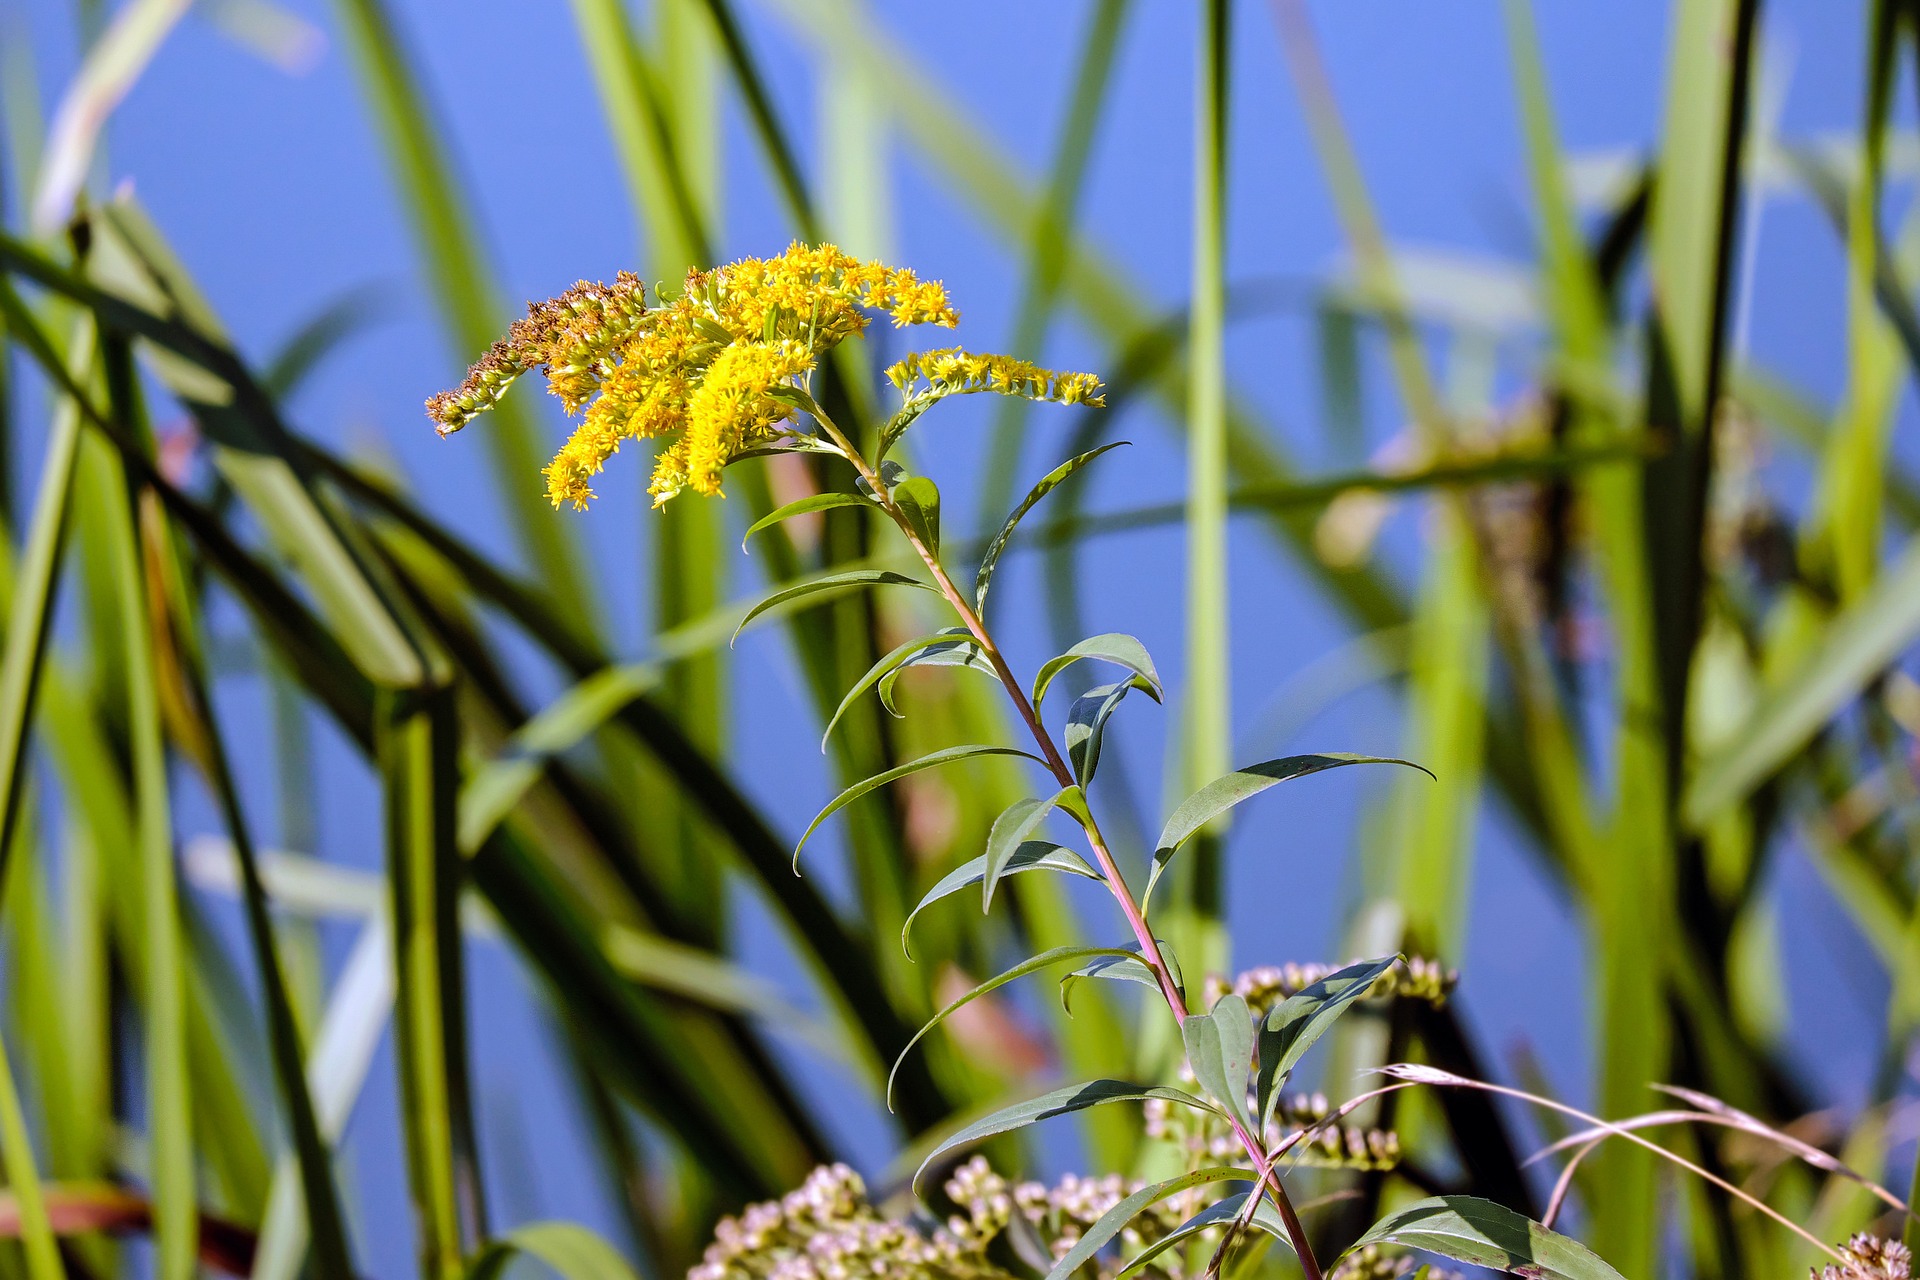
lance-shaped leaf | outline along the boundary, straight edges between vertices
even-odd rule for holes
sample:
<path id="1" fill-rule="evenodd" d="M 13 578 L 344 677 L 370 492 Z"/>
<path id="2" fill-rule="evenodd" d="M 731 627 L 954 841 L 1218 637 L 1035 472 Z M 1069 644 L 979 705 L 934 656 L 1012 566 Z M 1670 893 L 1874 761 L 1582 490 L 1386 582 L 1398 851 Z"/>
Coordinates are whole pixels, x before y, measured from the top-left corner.
<path id="1" fill-rule="evenodd" d="M 1257 1182 L 1257 1174 L 1250 1170 L 1228 1167 L 1211 1167 L 1197 1170 L 1147 1186 L 1121 1200 L 1092 1224 L 1075 1244 L 1053 1267 L 1045 1280 L 1066 1280 L 1120 1234 L 1133 1219 L 1150 1206 L 1173 1195 L 1209 1183 L 1234 1180 L 1251 1183 Z"/>
<path id="2" fill-rule="evenodd" d="M 964 639 L 968 634 L 964 628 L 948 628 L 936 633 L 915 638 L 902 644 L 878 660 L 846 694 L 830 719 L 822 737 L 822 752 L 826 750 L 827 742 L 840 719 L 860 696 L 913 660 L 918 655 L 935 646 L 948 646 L 958 643 L 969 643 Z M 888 711 L 897 716 L 890 699 L 882 699 Z"/>
<path id="3" fill-rule="evenodd" d="M 1003 877 L 1031 870 L 1054 870 L 1098 880 L 1103 877 L 1078 854 L 1064 846 L 1041 840 L 1026 840 L 1009 855 L 1000 873 Z M 916 917 L 930 905 L 982 881 L 985 876 L 987 857 L 983 854 L 961 864 L 932 887 L 908 916 L 902 930 L 902 946 L 910 957 L 909 932 Z"/>
<path id="4" fill-rule="evenodd" d="M 845 507 L 871 507 L 873 502 L 859 493 L 833 491 L 808 496 L 780 506 L 751 525 L 743 535 L 742 550 L 754 534 L 797 516 Z"/>
<path id="5" fill-rule="evenodd" d="M 1139 944 L 1135 943 L 1125 948 L 1126 954 L 1098 958 L 1064 976 L 1059 986 L 1064 1010 L 1071 1016 L 1071 990 L 1079 981 L 1093 979 L 1133 982 L 1159 992 L 1160 982 L 1156 973 L 1140 954 Z M 1185 987 L 1177 959 L 1167 941 L 1159 940 L 1160 955 L 1168 967 L 1176 986 Z"/>
<path id="6" fill-rule="evenodd" d="M 965 628 L 943 628 L 930 635 L 918 635 L 868 668 L 833 712 L 828 728 L 820 737 L 820 750 L 826 752 L 829 737 L 833 737 L 833 729 L 858 697 L 882 681 L 887 681 L 886 689 L 891 689 L 891 678 L 906 666 L 914 666 L 914 661 L 931 649 L 945 651 L 963 645 L 977 649 Z M 894 717 L 901 713 L 893 709 L 893 699 L 882 693 L 881 702 Z"/>
<path id="7" fill-rule="evenodd" d="M 1037 482 L 1008 518 L 985 552 L 976 575 L 975 590 L 976 610 L 984 616 L 985 603 L 996 564 L 1025 515 L 1050 492 L 1071 475 L 1100 455 L 1129 442 L 1110 443 L 1080 454 L 1057 467 Z"/>
<path id="8" fill-rule="evenodd" d="M 1430 1198 L 1399 1208 L 1378 1221 L 1352 1245 L 1349 1254 L 1370 1244 L 1395 1243 L 1472 1264 L 1539 1280 L 1624 1280 L 1618 1271 L 1580 1244 L 1496 1203 L 1472 1197 L 1455 1195 Z"/>
<path id="9" fill-rule="evenodd" d="M 1151 658 L 1143 644 L 1133 636 L 1121 633 L 1105 633 L 1081 641 L 1043 665 L 1035 678 L 1032 701 L 1036 709 L 1040 707 L 1052 681 L 1068 667 L 1081 660 L 1096 659 L 1120 665 L 1147 683 L 1147 690 L 1158 702 L 1162 697 L 1162 686 Z"/>
<path id="10" fill-rule="evenodd" d="M 1058 806 L 1075 813 L 1084 813 L 1084 798 L 1078 787 L 1069 787 L 1046 799 L 1028 798 L 1016 801 L 997 817 L 990 830 L 984 855 L 983 888 L 983 912 L 990 908 L 993 895 L 1006 865 L 1013 855 L 1038 829 L 1047 816 Z"/>
<path id="11" fill-rule="evenodd" d="M 936 751 L 863 780 L 841 792 L 809 824 L 795 848 L 794 865 L 797 874 L 799 854 L 807 840 L 823 821 L 850 802 L 893 781 L 930 768 L 964 759 L 998 755 L 1023 757 L 1044 765 L 1040 758 L 1028 752 L 1008 747 L 975 744 L 951 747 Z"/>
<path id="12" fill-rule="evenodd" d="M 1292 995 L 1271 1010 L 1261 1024 L 1258 1038 L 1259 1062 L 1257 1082 L 1258 1107 L 1263 1127 L 1270 1119 L 1283 1085 L 1306 1051 L 1399 960 L 1398 955 L 1349 965 Z"/>
<path id="13" fill-rule="evenodd" d="M 1153 692 L 1143 679 L 1136 677 L 1127 681 L 1096 687 L 1075 700 L 1071 706 L 1063 735 L 1077 782 L 1083 788 L 1089 785 L 1097 769 L 1106 723 L 1129 691 L 1137 687 Z"/>
<path id="14" fill-rule="evenodd" d="M 882 703 L 891 714 L 898 715 L 893 699 L 894 684 L 907 669 L 918 667 L 960 667 L 974 669 L 996 679 L 999 673 L 980 647 L 964 628 L 950 628 L 947 633 L 952 637 L 915 653 L 880 679 L 877 691 Z"/>
<path id="15" fill-rule="evenodd" d="M 880 585 L 906 585 L 934 591 L 930 585 L 907 575 L 888 570 L 857 570 L 817 577 L 779 590 L 764 598 L 750 609 L 740 621 L 728 643 L 733 643 L 749 623 L 769 610 L 794 600 L 824 592 Z"/>
<path id="16" fill-rule="evenodd" d="M 1144 910 L 1165 867 L 1181 847 L 1203 827 L 1238 804 L 1279 783 L 1334 768 L 1363 763 L 1393 763 L 1430 772 L 1418 765 L 1401 759 L 1339 753 L 1325 753 L 1285 757 L 1248 766 L 1212 781 L 1189 796 L 1170 816 L 1158 840 L 1142 905 Z"/>
<path id="17" fill-rule="evenodd" d="M 891 496 L 906 522 L 929 551 L 937 555 L 940 531 L 940 496 L 937 486 L 930 478 L 917 476 L 906 480 L 893 489 Z"/>
<path id="18" fill-rule="evenodd" d="M 1116 1274 L 1116 1280 L 1121 1280 L 1145 1267 L 1161 1254 L 1192 1237 L 1212 1227 L 1228 1225 L 1245 1210 L 1247 1198 L 1255 1191 L 1234 1193 L 1205 1208 L 1129 1260 Z M 1249 1224 L 1283 1242 L 1290 1242 L 1284 1223 L 1271 1202 L 1262 1199 L 1255 1208 Z"/>
<path id="19" fill-rule="evenodd" d="M 960 1008 L 1016 979 L 1062 962 L 1096 956 L 1115 956 L 1128 954 L 1120 948 L 1065 946 L 1050 949 L 1031 957 L 974 987 L 944 1007 L 919 1029 L 902 1049 L 889 1073 L 886 1097 L 891 1109 L 893 1085 L 901 1064 L 916 1044 Z"/>
<path id="20" fill-rule="evenodd" d="M 565 1280 L 637 1280 L 631 1267 L 605 1239 L 581 1226 L 566 1222 L 538 1222 L 519 1227 L 481 1248 L 466 1272 L 467 1280 L 499 1280 L 519 1256 L 525 1255 L 539 1260 Z"/>
<path id="21" fill-rule="evenodd" d="M 1244 998 L 1231 993 L 1221 998 L 1209 1014 L 1191 1014 L 1180 1024 L 1189 1064 L 1199 1084 L 1247 1129 L 1254 1129 L 1247 1107 L 1254 1046 L 1252 1014 Z"/>
<path id="22" fill-rule="evenodd" d="M 925 1170 L 944 1155 L 988 1138 L 1050 1119 L 1110 1103 L 1160 1099 L 1212 1114 L 1219 1114 L 1217 1108 L 1181 1090 L 1164 1086 L 1145 1086 L 1112 1079 L 1103 1079 L 1069 1086 L 1009 1106 L 969 1124 L 941 1142 L 927 1156 L 916 1171 L 912 1183 L 916 1188 Z"/>

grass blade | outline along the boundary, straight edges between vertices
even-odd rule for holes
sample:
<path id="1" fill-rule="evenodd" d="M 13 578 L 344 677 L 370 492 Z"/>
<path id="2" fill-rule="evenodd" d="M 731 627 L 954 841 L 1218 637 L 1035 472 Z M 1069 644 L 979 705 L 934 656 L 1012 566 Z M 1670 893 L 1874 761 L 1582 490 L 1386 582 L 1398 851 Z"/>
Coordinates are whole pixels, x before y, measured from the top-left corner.
<path id="1" fill-rule="evenodd" d="M 8 1188 L 17 1208 L 29 1280 L 65 1280 L 66 1273 L 53 1234 L 27 1126 L 4 1042 L 0 1042 L 0 1165 L 4 1166 Z"/>

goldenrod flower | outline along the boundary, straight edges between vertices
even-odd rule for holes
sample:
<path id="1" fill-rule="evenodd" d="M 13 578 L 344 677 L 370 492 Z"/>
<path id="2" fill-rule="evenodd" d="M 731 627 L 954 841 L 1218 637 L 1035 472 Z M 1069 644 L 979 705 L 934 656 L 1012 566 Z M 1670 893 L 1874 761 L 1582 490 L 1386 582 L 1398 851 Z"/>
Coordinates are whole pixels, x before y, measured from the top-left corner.
<path id="1" fill-rule="evenodd" d="M 1092 374 L 1052 371 L 1013 356 L 972 353 L 956 347 L 910 354 L 887 369 L 887 376 L 910 399 L 989 392 L 1063 404 L 1103 405 L 1101 379 Z"/>
<path id="2" fill-rule="evenodd" d="M 704 494 L 718 494 L 720 471 L 743 451 L 778 439 L 794 411 L 774 394 L 782 385 L 798 385 L 828 350 L 867 327 L 869 310 L 885 312 L 896 326 L 931 324 L 952 327 L 959 320 L 940 283 L 921 281 L 909 270 L 859 260 L 830 245 L 795 245 L 770 259 L 748 258 L 711 271 L 690 273 L 680 296 L 647 309 L 638 279 L 623 272 L 612 287 L 583 282 L 556 298 L 538 304 L 473 367 L 460 387 L 433 397 L 426 407 L 444 435 L 494 405 L 516 377 L 540 367 L 570 414 L 585 408 L 585 418 L 545 471 L 551 501 L 583 507 L 592 496 L 590 480 L 626 440 L 682 434 L 659 456 L 651 488 L 657 505 L 687 487 Z"/>

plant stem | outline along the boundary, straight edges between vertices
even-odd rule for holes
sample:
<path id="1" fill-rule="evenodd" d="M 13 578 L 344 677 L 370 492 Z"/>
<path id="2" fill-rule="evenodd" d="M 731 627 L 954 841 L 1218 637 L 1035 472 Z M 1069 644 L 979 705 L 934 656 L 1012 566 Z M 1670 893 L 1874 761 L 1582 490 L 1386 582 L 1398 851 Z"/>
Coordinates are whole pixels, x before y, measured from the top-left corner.
<path id="1" fill-rule="evenodd" d="M 974 605 L 955 584 L 933 548 L 925 543 L 895 503 L 881 476 L 843 432 L 815 405 L 809 410 L 872 491 L 879 506 L 896 525 L 929 570 L 939 591 L 946 598 L 992 667 L 1055 778 L 1064 789 L 1076 786 L 1078 781 L 995 642 Z M 1088 807 L 1084 805 L 1085 819 L 1076 814 L 1098 866 L 1129 925 L 1177 1023 L 1184 1024 L 1189 1013 L 1184 994 Z M 1283 1221 L 1306 1280 L 1324 1280 L 1300 1220 L 1259 1137 L 1230 1115 L 1229 1122 L 1265 1185 Z"/>

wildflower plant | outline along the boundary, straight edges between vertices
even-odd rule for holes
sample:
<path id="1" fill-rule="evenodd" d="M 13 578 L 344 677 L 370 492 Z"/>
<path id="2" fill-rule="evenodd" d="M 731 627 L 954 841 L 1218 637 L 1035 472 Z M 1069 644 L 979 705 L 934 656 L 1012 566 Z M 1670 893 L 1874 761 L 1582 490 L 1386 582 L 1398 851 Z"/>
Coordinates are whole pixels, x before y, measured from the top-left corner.
<path id="1" fill-rule="evenodd" d="M 1197 789 L 1167 817 L 1138 894 L 1117 860 L 1091 803 L 1108 722 L 1133 693 L 1159 703 L 1164 687 L 1141 641 L 1124 634 L 1093 635 L 1042 663 L 1030 682 L 1019 678 L 986 619 L 994 571 L 1024 518 L 1056 487 L 1116 445 L 1081 452 L 1044 475 L 1009 513 L 964 589 L 942 556 L 939 487 L 888 456 L 901 437 L 943 399 L 982 392 L 1064 404 L 1101 405 L 1101 382 L 1091 374 L 1050 371 L 1013 357 L 948 348 L 910 354 L 886 371 L 902 399 L 868 451 L 814 399 L 810 377 L 824 355 L 884 312 L 896 326 L 958 323 L 943 286 L 827 246 L 792 245 L 784 254 L 690 274 L 679 295 L 646 307 L 637 280 L 581 285 L 531 311 L 455 388 L 428 403 L 442 433 L 458 430 L 533 367 L 582 422 L 545 472 L 551 502 L 586 506 L 590 480 L 628 439 L 664 438 L 651 486 L 656 506 L 687 490 L 717 496 L 724 467 L 742 458 L 792 451 L 840 459 L 856 472 L 855 491 L 817 493 L 772 510 L 748 534 L 827 507 L 860 507 L 890 522 L 925 569 L 924 579 L 888 570 L 851 570 L 773 592 L 741 621 L 807 594 L 858 586 L 911 585 L 939 594 L 955 624 L 902 643 L 854 684 L 839 712 L 871 691 L 892 706 L 891 686 L 904 669 L 927 664 L 971 667 L 1000 683 L 1024 733 L 1024 742 L 950 745 L 856 783 L 834 798 L 805 830 L 800 845 L 833 813 L 890 782 L 939 766 L 986 756 L 1020 757 L 1034 765 L 1043 786 L 997 816 L 982 852 L 939 881 L 915 910 L 977 885 L 986 910 L 1005 876 L 1042 870 L 1094 880 L 1105 886 L 1128 935 L 1105 946 L 1060 946 L 1024 961 L 953 1001 L 917 1034 L 902 1055 L 964 1004 L 1021 976 L 1071 965 L 1061 982 L 1121 981 L 1150 987 L 1179 1030 L 1187 1065 L 1179 1085 L 1100 1079 L 1070 1085 L 983 1116 L 936 1144 L 916 1174 L 984 1139 L 1099 1106 L 1145 1103 L 1158 1130 L 1200 1157 L 1181 1175 L 1115 1195 L 1051 1258 L 1046 1280 L 1066 1280 L 1114 1245 L 1138 1250 L 1115 1274 L 1129 1273 L 1171 1247 L 1210 1238 L 1209 1275 L 1253 1232 L 1291 1248 L 1307 1280 L 1325 1277 L 1283 1177 L 1283 1162 L 1381 1170 L 1400 1158 L 1393 1134 L 1339 1126 L 1351 1109 L 1286 1090 L 1304 1054 L 1362 999 L 1391 993 L 1443 1000 L 1452 978 L 1432 964 L 1390 955 L 1328 971 L 1261 970 L 1234 988 L 1190 990 L 1177 958 L 1152 926 L 1152 892 L 1192 838 L 1240 804 L 1281 783 L 1350 764 L 1410 762 L 1331 752 L 1253 762 Z M 698 1277 L 888 1274 L 965 1277 L 990 1275 L 974 1229 L 959 1221 L 909 1240 L 870 1212 L 850 1175 L 829 1170 L 781 1205 L 761 1206 L 727 1227 Z M 1379 1274 L 1385 1247 L 1415 1247 L 1483 1266 L 1566 1280 L 1619 1280 L 1618 1273 L 1579 1244 L 1488 1200 L 1446 1195 L 1397 1208 L 1332 1264 L 1343 1275 Z M 1072 699 L 1055 730 L 1046 717 L 1046 694 L 1063 671 L 1086 661 L 1115 670 L 1115 678 Z M 1172 1223 L 1155 1219 L 1205 1189 L 1196 1209 Z M 1047 834 L 1056 818 L 1074 829 L 1070 845 Z"/>

